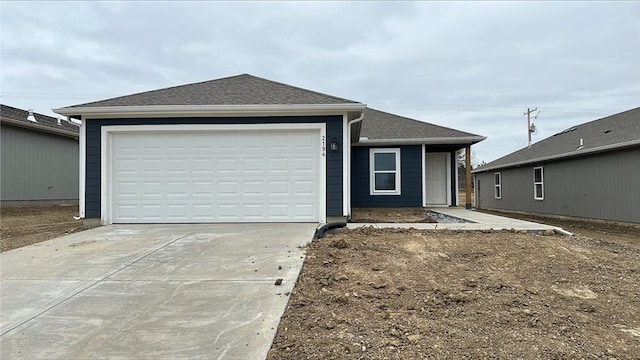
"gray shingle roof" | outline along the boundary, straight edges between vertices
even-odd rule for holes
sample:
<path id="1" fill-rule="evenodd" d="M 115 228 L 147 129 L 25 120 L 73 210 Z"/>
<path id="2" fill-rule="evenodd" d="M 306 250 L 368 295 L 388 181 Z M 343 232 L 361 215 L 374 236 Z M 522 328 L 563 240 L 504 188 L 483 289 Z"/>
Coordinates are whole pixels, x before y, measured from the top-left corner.
<path id="1" fill-rule="evenodd" d="M 319 104 L 357 104 L 358 102 L 284 84 L 247 74 L 235 76 L 155 90 L 72 106 L 68 108 L 97 107 L 132 106 L 175 105 L 285 105 L 294 104 L 298 105 Z"/>
<path id="2" fill-rule="evenodd" d="M 2 104 L 0 104 L 0 118 L 5 121 L 14 125 L 50 132 L 54 132 L 68 135 L 75 134 L 75 138 L 79 133 L 79 127 L 70 124 L 63 120 L 58 125 L 58 119 L 45 115 L 33 112 L 33 114 L 36 119 L 36 123 L 27 120 L 29 113 L 27 110 L 20 109 Z"/>
<path id="3" fill-rule="evenodd" d="M 640 146 L 640 107 L 632 109 L 603 118 L 571 127 L 552 136 L 533 144 L 530 148 L 524 148 L 507 155 L 478 168 L 473 172 L 481 172 L 506 167 L 515 166 L 555 159 L 579 156 L 591 153 L 617 149 L 630 146 Z M 580 148 L 580 139 L 584 145 Z"/>
<path id="4" fill-rule="evenodd" d="M 458 139 L 460 144 L 467 144 L 476 143 L 483 140 L 484 137 L 474 134 L 436 125 L 370 108 L 366 108 L 359 137 L 368 139 L 362 141 L 363 145 L 367 141 L 372 142 L 383 140 L 416 140 L 416 142 L 427 139 L 448 139 L 454 142 Z"/>

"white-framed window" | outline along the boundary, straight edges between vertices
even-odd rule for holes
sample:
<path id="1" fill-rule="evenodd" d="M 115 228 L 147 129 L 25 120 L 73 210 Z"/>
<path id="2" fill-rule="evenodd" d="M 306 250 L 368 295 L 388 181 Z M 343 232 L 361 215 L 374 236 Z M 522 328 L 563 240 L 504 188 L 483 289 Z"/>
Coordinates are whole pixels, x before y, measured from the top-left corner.
<path id="1" fill-rule="evenodd" d="M 495 174 L 494 172 L 494 197 L 497 199 L 501 199 L 501 174 L 500 172 L 496 172 Z"/>
<path id="2" fill-rule="evenodd" d="M 543 167 L 536 167 L 532 170 L 534 170 L 534 199 L 537 200 L 543 200 L 544 198 L 544 178 Z"/>
<path id="3" fill-rule="evenodd" d="M 376 149 L 370 149 L 370 195 L 401 195 L 401 189 L 400 148 L 378 148 Z"/>

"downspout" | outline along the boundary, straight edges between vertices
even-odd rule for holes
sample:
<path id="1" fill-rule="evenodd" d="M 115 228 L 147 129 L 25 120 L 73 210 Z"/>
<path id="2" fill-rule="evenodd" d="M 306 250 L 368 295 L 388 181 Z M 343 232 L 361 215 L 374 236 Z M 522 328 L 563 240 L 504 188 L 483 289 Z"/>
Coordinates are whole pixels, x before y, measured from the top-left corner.
<path id="1" fill-rule="evenodd" d="M 86 120 L 83 115 L 80 120 L 82 122 L 79 124 L 79 171 L 79 216 L 74 216 L 74 220 L 80 220 L 85 218 L 85 201 L 86 167 L 86 129 L 87 125 Z"/>
<path id="2" fill-rule="evenodd" d="M 362 110 L 361 115 L 357 118 L 347 122 L 347 139 L 345 147 L 347 151 L 347 157 L 346 161 L 347 165 L 347 178 L 346 180 L 348 192 L 343 196 L 345 196 L 347 200 L 347 205 L 348 211 L 347 222 L 351 216 L 351 126 L 356 123 L 362 121 L 364 117 L 364 110 Z M 314 237 L 320 239 L 324 237 L 326 232 L 332 229 L 339 228 L 346 226 L 346 222 L 335 222 L 333 223 L 322 224 L 315 232 Z"/>
<path id="3" fill-rule="evenodd" d="M 347 155 L 347 165 L 348 169 L 347 174 L 347 185 L 348 193 L 344 196 L 347 196 L 348 219 L 352 218 L 351 217 L 351 169 L 352 171 L 351 164 L 351 131 L 352 125 L 363 120 L 365 110 L 363 109 L 359 117 L 350 121 L 348 121 L 347 126 L 347 145 L 348 143 L 347 150 L 348 148 Z"/>

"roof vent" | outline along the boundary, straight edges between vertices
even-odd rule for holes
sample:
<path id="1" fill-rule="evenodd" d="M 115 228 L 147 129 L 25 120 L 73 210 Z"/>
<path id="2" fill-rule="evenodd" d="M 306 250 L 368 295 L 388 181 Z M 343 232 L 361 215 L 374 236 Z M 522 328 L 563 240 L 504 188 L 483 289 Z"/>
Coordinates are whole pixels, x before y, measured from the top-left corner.
<path id="1" fill-rule="evenodd" d="M 37 124 L 37 121 L 33 113 L 33 111 L 34 110 L 30 109 L 28 110 L 29 114 L 27 118 L 27 120 L 31 122 L 36 122 Z"/>
<path id="2" fill-rule="evenodd" d="M 603 132 L 606 134 L 607 134 L 611 132 L 611 130 L 609 129 Z"/>
<path id="3" fill-rule="evenodd" d="M 577 150 L 581 150 L 584 146 L 584 143 L 583 138 L 580 138 L 579 143 L 579 148 L 578 146 Z"/>
<path id="4" fill-rule="evenodd" d="M 57 125 L 59 126 L 63 125 L 61 123 L 61 121 L 60 117 L 57 117 Z"/>

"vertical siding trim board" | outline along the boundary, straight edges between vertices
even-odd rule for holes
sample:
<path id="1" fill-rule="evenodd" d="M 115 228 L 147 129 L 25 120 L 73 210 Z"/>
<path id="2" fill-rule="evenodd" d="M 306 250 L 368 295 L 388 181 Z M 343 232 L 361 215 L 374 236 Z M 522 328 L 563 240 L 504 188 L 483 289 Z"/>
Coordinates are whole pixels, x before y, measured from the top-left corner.
<path id="1" fill-rule="evenodd" d="M 459 200 L 459 171 L 457 162 L 458 156 L 458 150 L 457 150 L 452 153 L 453 160 L 454 158 L 453 163 L 452 165 L 454 169 L 454 183 L 455 183 L 453 195 L 453 202 L 452 206 L 458 206 Z"/>
<path id="2" fill-rule="evenodd" d="M 422 192 L 422 206 L 425 207 L 427 206 L 426 191 L 426 165 L 425 167 L 426 161 L 426 145 L 422 143 L 421 148 L 421 154 L 422 176 L 422 182 L 421 186 Z"/>
<path id="3" fill-rule="evenodd" d="M 271 129 L 280 125 L 286 127 L 295 124 L 304 124 L 325 127 L 325 140 L 336 137 L 340 143 L 344 143 L 343 134 L 344 116 L 325 116 L 303 116 L 243 117 L 245 118 L 235 117 L 164 118 L 100 119 L 87 119 L 83 117 L 85 143 L 83 147 L 85 152 L 84 171 L 84 204 L 80 206 L 86 218 L 102 218 L 102 190 L 106 190 L 102 183 L 101 165 L 102 161 L 102 126 L 125 126 L 146 125 L 150 126 L 165 125 L 266 125 Z M 325 165 L 324 169 L 325 175 L 320 179 L 324 184 L 326 191 L 322 192 L 325 199 L 320 206 L 325 206 L 321 216 L 341 216 L 344 212 L 344 180 L 343 176 L 345 163 L 342 151 L 333 152 L 326 151 Z"/>
<path id="4" fill-rule="evenodd" d="M 345 196 L 343 196 L 343 207 L 342 216 L 348 216 L 350 212 L 350 206 L 349 202 L 350 196 L 348 196 L 349 192 L 350 180 L 349 176 L 351 171 L 349 170 L 350 164 L 349 150 L 350 146 L 350 138 L 348 128 L 348 117 L 345 113 L 342 120 L 343 125 L 342 130 L 342 142 L 337 146 L 341 147 L 343 160 L 342 173 L 343 183 L 343 187 L 342 191 Z"/>
<path id="5" fill-rule="evenodd" d="M 80 135 L 79 138 L 79 218 L 85 218 L 85 210 L 86 172 L 86 143 L 87 127 L 86 120 L 81 116 L 81 122 L 79 130 Z"/>

